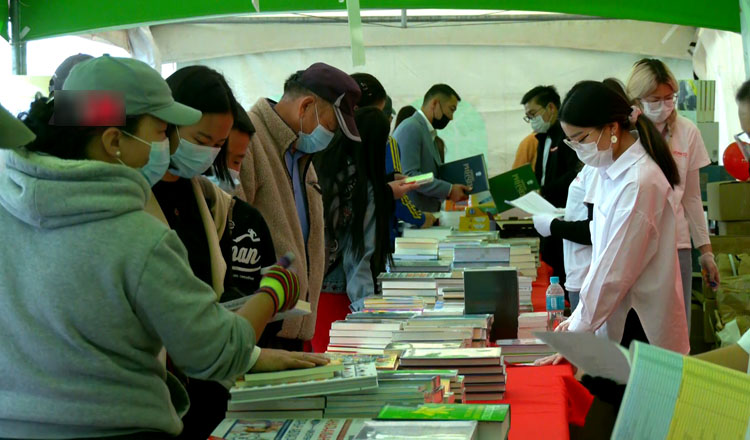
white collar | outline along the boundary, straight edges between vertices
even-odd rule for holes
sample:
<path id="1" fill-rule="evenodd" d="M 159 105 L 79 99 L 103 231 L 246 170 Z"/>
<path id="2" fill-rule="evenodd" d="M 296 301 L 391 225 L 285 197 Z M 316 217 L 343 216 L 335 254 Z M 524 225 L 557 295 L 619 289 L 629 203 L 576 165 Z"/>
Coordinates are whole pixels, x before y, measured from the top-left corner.
<path id="1" fill-rule="evenodd" d="M 611 179 L 614 180 L 631 167 L 642 157 L 646 154 L 646 152 L 640 140 L 641 139 L 636 139 L 635 143 L 629 147 L 626 151 L 605 170 L 606 175 Z"/>
<path id="2" fill-rule="evenodd" d="M 420 108 L 417 112 L 424 120 L 426 122 L 431 134 L 433 139 L 437 136 L 436 130 L 432 125 L 426 116 Z"/>

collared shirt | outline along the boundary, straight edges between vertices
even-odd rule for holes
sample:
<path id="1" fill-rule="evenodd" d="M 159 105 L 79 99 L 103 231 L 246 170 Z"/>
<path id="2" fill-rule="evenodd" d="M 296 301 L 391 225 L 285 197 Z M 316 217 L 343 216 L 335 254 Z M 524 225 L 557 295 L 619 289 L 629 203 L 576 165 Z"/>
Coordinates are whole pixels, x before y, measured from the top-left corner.
<path id="1" fill-rule="evenodd" d="M 690 351 L 677 252 L 675 212 L 672 189 L 657 164 L 647 154 L 639 140 L 609 166 L 598 170 L 598 183 L 593 190 L 594 215 L 591 227 L 592 235 L 592 255 L 591 266 L 582 286 L 579 305 L 570 318 L 569 331 L 595 332 L 618 342 L 622 339 L 626 316 L 631 308 L 635 309 L 651 344 L 685 354 Z"/>
<path id="2" fill-rule="evenodd" d="M 286 151 L 285 158 L 286 166 L 292 181 L 293 186 L 294 198 L 297 213 L 300 223 L 304 240 L 307 242 L 309 235 L 309 225 L 305 194 L 302 187 L 302 171 L 299 166 L 300 159 L 306 154 L 300 151 L 292 152 L 291 148 Z"/>
<path id="3" fill-rule="evenodd" d="M 577 243 L 564 239 L 563 243 L 564 263 L 566 275 L 565 286 L 568 291 L 579 291 L 588 272 L 591 261 L 592 246 Z M 564 219 L 568 222 L 583 221 L 589 219 L 589 209 L 584 203 L 584 197 L 588 187 L 593 183 L 592 175 L 596 173 L 596 167 L 585 166 L 578 174 L 569 187 Z"/>
<path id="4" fill-rule="evenodd" d="M 542 176 L 540 184 L 543 186 L 545 182 L 546 173 L 548 160 L 552 142 L 552 138 L 548 136 L 546 138 L 543 153 L 543 163 Z"/>
<path id="5" fill-rule="evenodd" d="M 437 136 L 437 132 L 432 125 L 432 124 L 426 116 L 422 111 L 421 109 L 416 111 L 418 112 L 417 113 L 422 116 L 422 117 L 425 121 L 430 129 L 430 133 L 433 139 L 434 140 Z"/>
<path id="6" fill-rule="evenodd" d="M 691 234 L 696 247 L 710 243 L 709 235 L 703 208 L 700 189 L 699 169 L 711 163 L 700 133 L 696 126 L 686 118 L 679 116 L 676 121 L 669 139 L 669 144 L 678 169 L 680 180 L 679 184 L 674 187 L 674 198 L 677 203 L 677 221 L 678 249 L 691 249 Z"/>

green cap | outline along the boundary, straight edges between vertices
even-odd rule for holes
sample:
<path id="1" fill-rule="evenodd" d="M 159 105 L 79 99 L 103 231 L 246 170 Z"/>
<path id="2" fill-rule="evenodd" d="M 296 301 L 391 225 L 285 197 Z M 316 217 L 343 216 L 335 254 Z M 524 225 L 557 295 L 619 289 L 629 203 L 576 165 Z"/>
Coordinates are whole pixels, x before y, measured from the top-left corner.
<path id="1" fill-rule="evenodd" d="M 26 145 L 33 141 L 36 136 L 30 129 L 1 105 L 0 106 L 0 148 L 14 148 Z"/>
<path id="2" fill-rule="evenodd" d="M 131 58 L 119 58 L 106 55 L 76 64 L 63 84 L 63 90 L 78 91 L 113 91 L 120 92 L 124 95 L 126 115 L 139 115 L 148 114 L 156 117 L 168 123 L 180 126 L 192 125 L 198 122 L 202 115 L 200 111 L 174 101 L 170 88 L 158 72 L 145 63 Z"/>

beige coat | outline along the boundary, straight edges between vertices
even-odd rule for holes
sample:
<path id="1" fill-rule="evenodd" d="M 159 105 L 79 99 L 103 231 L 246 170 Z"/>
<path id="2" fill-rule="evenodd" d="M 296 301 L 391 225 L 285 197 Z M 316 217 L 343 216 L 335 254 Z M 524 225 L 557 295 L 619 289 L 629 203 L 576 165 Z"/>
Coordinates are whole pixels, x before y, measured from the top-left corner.
<path id="1" fill-rule="evenodd" d="M 292 181 L 286 166 L 284 155 L 298 137 L 275 111 L 267 99 L 262 98 L 247 112 L 257 132 L 251 138 L 251 142 L 240 172 L 241 187 L 237 191 L 237 195 L 260 211 L 267 223 L 271 232 L 277 257 L 292 251 L 296 258 L 291 268 L 298 274 L 300 282 L 300 299 L 310 302 L 313 313 L 307 316 L 286 319 L 278 336 L 292 339 L 311 340 L 314 334 L 318 302 L 324 274 L 325 263 L 324 248 L 324 223 L 322 197 L 317 176 L 309 156 L 300 159 L 300 170 L 308 170 L 303 174 L 308 208 L 309 235 L 306 247 L 295 205 Z"/>

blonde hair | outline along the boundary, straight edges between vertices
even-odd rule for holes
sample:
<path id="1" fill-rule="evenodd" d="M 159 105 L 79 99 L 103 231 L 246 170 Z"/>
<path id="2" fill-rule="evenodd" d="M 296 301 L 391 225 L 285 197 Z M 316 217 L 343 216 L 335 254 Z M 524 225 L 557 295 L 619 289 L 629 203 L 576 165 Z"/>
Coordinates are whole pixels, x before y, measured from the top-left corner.
<path id="1" fill-rule="evenodd" d="M 644 58 L 635 63 L 627 82 L 626 90 L 629 97 L 643 110 L 642 99 L 654 92 L 659 85 L 666 84 L 670 86 L 676 94 L 679 90 L 679 85 L 672 71 L 661 60 L 655 59 Z M 671 133 L 677 118 L 676 108 L 667 120 L 667 127 Z"/>

